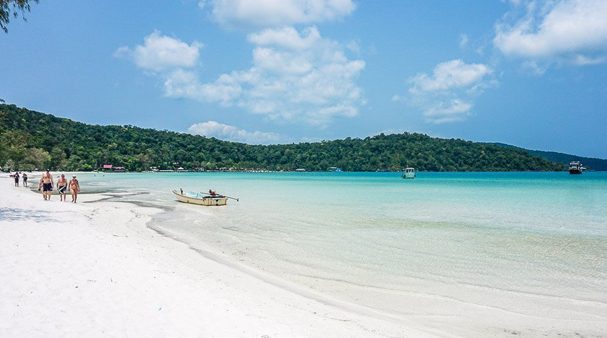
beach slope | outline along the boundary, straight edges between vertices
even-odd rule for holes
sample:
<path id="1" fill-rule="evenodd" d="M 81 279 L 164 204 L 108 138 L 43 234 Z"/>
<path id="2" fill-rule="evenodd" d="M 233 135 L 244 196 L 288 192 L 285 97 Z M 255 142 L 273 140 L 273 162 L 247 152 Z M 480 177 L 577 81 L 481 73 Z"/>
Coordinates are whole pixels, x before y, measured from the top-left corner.
<path id="1" fill-rule="evenodd" d="M 446 332 L 433 332 L 415 325 L 362 314 L 299 295 L 204 257 L 182 243 L 161 235 L 145 226 L 151 215 L 160 211 L 124 203 L 101 201 L 102 195 L 80 195 L 78 204 L 61 202 L 55 194 L 48 203 L 41 196 L 22 187 L 13 187 L 10 179 L 5 174 L 0 180 L 0 289 L 0 337 L 311 337 L 447 337 Z"/>

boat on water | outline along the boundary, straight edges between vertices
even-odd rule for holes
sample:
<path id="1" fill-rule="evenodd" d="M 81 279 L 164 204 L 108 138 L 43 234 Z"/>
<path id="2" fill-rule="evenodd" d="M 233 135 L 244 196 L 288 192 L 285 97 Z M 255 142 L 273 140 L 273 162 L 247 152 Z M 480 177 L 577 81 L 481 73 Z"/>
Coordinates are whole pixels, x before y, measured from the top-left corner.
<path id="1" fill-rule="evenodd" d="M 414 179 L 416 176 L 415 169 L 410 167 L 406 168 L 405 169 L 405 170 L 403 174 L 402 173 L 402 178 L 405 179 Z"/>
<path id="2" fill-rule="evenodd" d="M 568 169 L 570 174 L 581 174 L 584 169 L 581 164 L 580 161 L 571 161 L 569 165 L 569 169 Z"/>
<path id="3" fill-rule="evenodd" d="M 215 194 L 205 194 L 193 192 L 183 191 L 181 188 L 180 191 L 174 190 L 172 191 L 180 202 L 198 205 L 207 206 L 221 206 L 226 205 L 229 197 L 221 195 Z"/>

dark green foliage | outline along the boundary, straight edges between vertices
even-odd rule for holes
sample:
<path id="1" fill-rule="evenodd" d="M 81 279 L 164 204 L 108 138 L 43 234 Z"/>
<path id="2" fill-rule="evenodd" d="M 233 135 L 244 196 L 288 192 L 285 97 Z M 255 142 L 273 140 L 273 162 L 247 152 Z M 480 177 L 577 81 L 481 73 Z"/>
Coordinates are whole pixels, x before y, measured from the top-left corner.
<path id="1" fill-rule="evenodd" d="M 11 16 L 17 18 L 19 13 L 23 14 L 30 11 L 30 7 L 29 0 L 0 0 L 0 29 L 4 30 L 5 34 L 9 32 L 6 26 L 10 21 Z M 39 0 L 31 0 L 37 3 Z M 23 16 L 24 20 L 25 20 L 25 16 Z"/>
<path id="2" fill-rule="evenodd" d="M 249 145 L 182 133 L 144 129 L 132 126 L 109 126 L 89 125 L 0 103 L 0 137 L 8 137 L 16 132 L 20 133 L 22 150 L 40 149 L 37 158 L 43 158 L 45 154 L 49 155 L 48 164 L 52 170 L 86 170 L 99 169 L 105 164 L 124 167 L 130 171 L 141 171 L 156 167 L 160 169 L 174 169 L 180 166 L 190 170 L 199 167 L 210 169 L 226 167 L 241 168 L 257 168 L 269 170 L 292 170 L 303 168 L 309 171 L 326 171 L 330 166 L 338 167 L 345 171 L 369 171 L 384 170 L 399 171 L 408 166 L 414 167 L 421 171 L 547 171 L 564 170 L 563 166 L 532 155 L 520 149 L 509 149 L 494 145 L 478 143 L 456 139 L 441 139 L 415 133 L 387 135 L 382 134 L 364 139 L 348 138 L 341 140 L 283 145 Z M 10 160 L 0 147 L 0 160 L 3 166 Z"/>
<path id="3" fill-rule="evenodd" d="M 607 171 L 607 159 L 592 158 L 563 153 L 547 151 L 531 150 L 525 150 L 533 155 L 542 157 L 547 159 L 553 162 L 561 163 L 564 165 L 568 165 L 572 161 L 580 161 L 586 167 L 591 170 L 602 171 Z M 503 147 L 512 148 L 517 148 L 517 147 L 505 144 L 495 143 L 495 144 Z"/>

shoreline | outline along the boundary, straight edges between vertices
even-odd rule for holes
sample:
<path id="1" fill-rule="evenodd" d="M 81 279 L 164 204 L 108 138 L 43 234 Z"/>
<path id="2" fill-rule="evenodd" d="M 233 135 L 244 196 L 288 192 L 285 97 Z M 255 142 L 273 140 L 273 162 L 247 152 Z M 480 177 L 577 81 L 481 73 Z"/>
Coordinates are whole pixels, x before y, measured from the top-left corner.
<path id="1" fill-rule="evenodd" d="M 149 194 L 137 187 L 146 180 L 131 182 L 124 191 L 96 189 L 89 194 L 80 194 L 78 204 L 61 203 L 55 193 L 51 202 L 45 202 L 37 191 L 13 187 L 8 175 L 0 175 L 0 268 L 9 272 L 0 278 L 3 287 L 0 297 L 8 301 L 0 304 L 0 336 L 80 336 L 259 337 L 493 337 L 601 337 L 606 323 L 600 310 L 605 304 L 598 299 L 574 299 L 575 306 L 567 307 L 562 296 L 543 297 L 541 293 L 522 294 L 499 288 L 480 289 L 474 285 L 464 288 L 473 293 L 463 297 L 436 288 L 448 288 L 460 293 L 465 291 L 458 283 L 420 284 L 402 281 L 397 286 L 371 290 L 355 283 L 352 288 L 340 284 L 342 275 L 336 275 L 337 284 L 327 284 L 329 289 L 319 287 L 318 281 L 309 284 L 299 279 L 285 278 L 290 266 L 265 266 L 236 258 L 229 247 L 213 246 L 222 237 L 214 237 L 215 225 L 202 238 L 191 237 L 174 225 L 181 222 L 196 229 L 213 223 L 238 222 L 239 209 L 198 209 L 188 217 L 179 217 L 180 210 L 189 206 L 174 202 L 165 185 L 155 185 L 151 191 L 161 195 L 157 204 L 138 194 Z M 258 233 L 244 226 L 241 239 L 246 245 Z M 92 186 L 83 186 L 87 193 L 98 185 L 81 177 Z M 349 270 L 348 260 L 342 260 L 340 265 Z M 336 243 L 320 241 L 331 247 Z"/>
<path id="2" fill-rule="evenodd" d="M 79 203 L 60 202 L 55 194 L 49 203 L 39 195 L 26 189 L 11 186 L 12 181 L 6 176 L 0 176 L 0 213 L 0 268 L 7 272 L 0 276 L 2 304 L 0 308 L 0 335 L 37 337 L 58 336 L 74 337 L 87 336 L 138 337 L 142 336 L 199 337 L 453 337 L 453 334 L 411 323 L 399 318 L 392 321 L 361 314 L 335 302 L 329 304 L 297 294 L 297 285 L 277 285 L 230 266 L 209 258 L 170 236 L 161 235 L 148 226 L 150 219 L 159 210 L 123 202 L 102 201 L 104 194 L 79 194 Z"/>

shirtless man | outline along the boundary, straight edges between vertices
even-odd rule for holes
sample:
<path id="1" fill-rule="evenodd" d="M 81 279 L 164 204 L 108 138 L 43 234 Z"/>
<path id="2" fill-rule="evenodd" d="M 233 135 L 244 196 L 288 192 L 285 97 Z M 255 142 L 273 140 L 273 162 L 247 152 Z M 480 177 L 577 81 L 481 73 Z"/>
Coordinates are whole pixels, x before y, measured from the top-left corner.
<path id="1" fill-rule="evenodd" d="M 58 178 L 57 185 L 57 189 L 60 196 L 60 201 L 67 201 L 66 195 L 66 191 L 68 186 L 68 182 L 63 173 L 59 179 Z"/>
<path id="2" fill-rule="evenodd" d="M 45 173 L 43 173 L 40 181 L 40 185 L 42 188 L 44 200 L 46 200 L 50 201 L 51 194 L 54 184 L 53 178 L 49 171 L 49 169 L 47 169 Z M 39 189 L 40 191 L 40 186 Z"/>
<path id="3" fill-rule="evenodd" d="M 73 178 L 72 178 L 69 183 L 69 188 L 71 192 L 72 200 L 73 203 L 77 203 L 77 195 L 80 190 L 79 183 L 74 174 Z"/>

